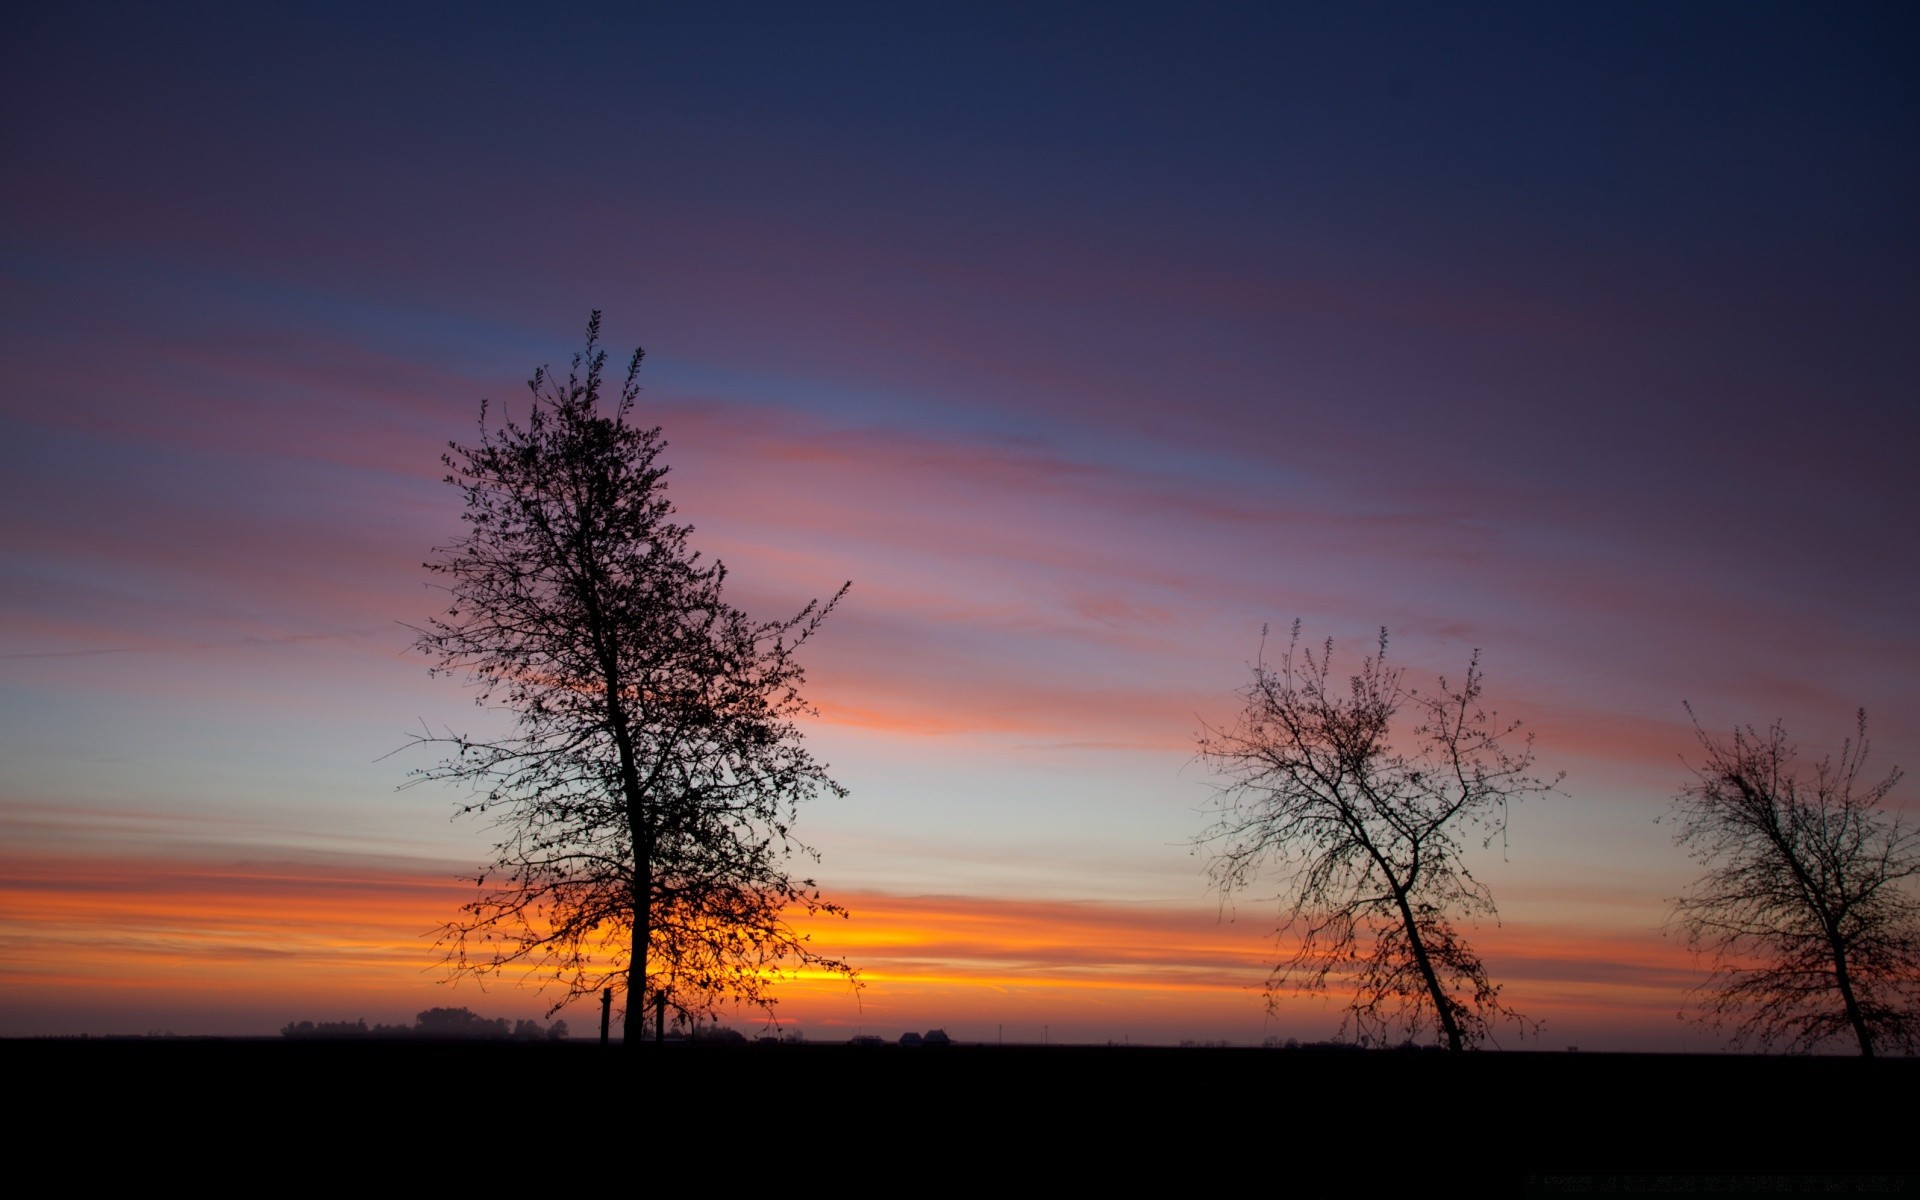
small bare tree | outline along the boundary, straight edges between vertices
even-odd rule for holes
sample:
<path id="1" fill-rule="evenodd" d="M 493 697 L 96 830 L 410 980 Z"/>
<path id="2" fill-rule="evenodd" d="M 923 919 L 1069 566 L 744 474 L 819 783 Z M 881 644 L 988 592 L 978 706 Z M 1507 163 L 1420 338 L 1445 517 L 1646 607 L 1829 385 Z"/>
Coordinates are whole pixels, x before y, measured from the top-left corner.
<path id="1" fill-rule="evenodd" d="M 1332 641 L 1317 654 L 1301 645 L 1299 622 L 1278 665 L 1256 660 L 1239 722 L 1230 729 L 1205 729 L 1199 740 L 1200 757 L 1226 776 L 1213 807 L 1216 819 L 1198 841 L 1218 848 L 1208 874 L 1226 901 L 1272 868 L 1283 878 L 1281 939 L 1294 947 L 1268 979 L 1269 1002 L 1286 990 L 1324 991 L 1335 976 L 1352 984 L 1349 1022 L 1366 1034 L 1402 1029 L 1412 1038 L 1432 1030 L 1450 1051 L 1479 1044 L 1499 1018 L 1531 1024 L 1499 1002 L 1499 989 L 1454 922 L 1496 913 L 1492 897 L 1462 860 L 1464 841 L 1503 838 L 1509 803 L 1555 786 L 1534 776 L 1531 735 L 1515 740 L 1520 724 L 1501 725 L 1481 705 L 1482 678 L 1477 651 L 1457 691 L 1442 678 L 1431 696 L 1403 686 L 1401 670 L 1385 665 L 1386 635 L 1341 692 L 1331 676 Z M 1394 728 L 1403 709 L 1415 715 L 1410 730 Z"/>
<path id="2" fill-rule="evenodd" d="M 1854 1039 L 1864 1057 L 1889 1048 L 1912 1052 L 1920 1042 L 1920 850 L 1920 831 L 1883 808 L 1901 773 L 1897 768 L 1876 783 L 1861 778 L 1868 749 L 1862 710 L 1855 737 L 1844 742 L 1838 760 L 1825 756 L 1807 772 L 1779 722 L 1763 732 L 1746 726 L 1723 743 L 1695 726 L 1706 759 L 1675 803 L 1676 841 L 1708 870 L 1688 894 L 1673 901 L 1672 918 L 1695 949 L 1711 959 L 1712 975 L 1694 996 L 1706 1022 L 1731 1031 L 1735 1044 L 1809 1052 L 1838 1039 Z"/>

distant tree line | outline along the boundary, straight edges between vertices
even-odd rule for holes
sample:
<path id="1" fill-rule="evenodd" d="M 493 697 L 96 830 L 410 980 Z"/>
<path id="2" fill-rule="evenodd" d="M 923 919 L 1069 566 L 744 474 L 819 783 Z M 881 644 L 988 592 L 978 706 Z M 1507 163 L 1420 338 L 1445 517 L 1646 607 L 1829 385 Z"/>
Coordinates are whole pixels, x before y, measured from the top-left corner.
<path id="1" fill-rule="evenodd" d="M 325 1022 L 302 1021 L 286 1025 L 281 1032 L 283 1037 L 296 1040 L 396 1039 L 555 1042 L 568 1038 L 568 1028 L 565 1020 L 557 1020 L 548 1025 L 526 1019 L 510 1022 L 506 1018 L 486 1019 L 466 1008 L 435 1007 L 418 1013 L 413 1025 L 366 1024 L 365 1020 Z"/>

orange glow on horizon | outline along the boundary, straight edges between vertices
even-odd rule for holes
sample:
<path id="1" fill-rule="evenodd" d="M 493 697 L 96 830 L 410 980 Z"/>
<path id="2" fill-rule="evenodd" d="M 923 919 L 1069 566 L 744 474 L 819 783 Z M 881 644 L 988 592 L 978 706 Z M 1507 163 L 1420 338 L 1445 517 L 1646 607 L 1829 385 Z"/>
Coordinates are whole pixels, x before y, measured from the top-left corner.
<path id="1" fill-rule="evenodd" d="M 121 1031 L 148 1027 L 143 1011 L 205 1012 L 208 1032 L 266 1033 L 299 1019 L 403 1021 L 427 1007 L 466 1005 L 488 1016 L 539 1016 L 559 997 L 536 973 L 509 971 L 481 992 L 466 982 L 452 989 L 432 934 L 475 894 L 452 867 L 301 862 L 203 862 L 161 858 L 53 859 L 2 855 L 0 933 L 10 950 L 0 974 L 0 1033 Z M 866 893 L 838 896 L 853 918 L 801 918 L 795 922 L 818 952 L 851 962 L 861 973 L 857 990 L 832 973 L 804 967 L 784 974 L 774 991 L 782 1021 L 817 1031 L 941 1027 L 976 1038 L 1007 1028 L 1032 1041 L 1043 1027 L 1085 1039 L 1105 1030 L 1137 1031 L 1140 1040 L 1215 1037 L 1209 1030 L 1234 1029 L 1243 1042 L 1273 1030 L 1328 1037 L 1339 1024 L 1339 994 L 1280 996 L 1270 1016 L 1261 990 L 1278 952 L 1261 924 L 1221 922 L 1214 908 Z M 1698 978 L 1680 945 L 1621 931 L 1557 932 L 1506 925 L 1479 930 L 1475 940 L 1515 1007 L 1555 1024 L 1669 1020 L 1680 991 Z M 116 1029 L 61 1028 L 56 1013 L 78 1007 L 127 1014 Z M 567 1012 L 578 1025 L 592 1019 L 582 1004 Z M 736 1023 L 758 1024 L 755 1014 L 738 1014 Z"/>

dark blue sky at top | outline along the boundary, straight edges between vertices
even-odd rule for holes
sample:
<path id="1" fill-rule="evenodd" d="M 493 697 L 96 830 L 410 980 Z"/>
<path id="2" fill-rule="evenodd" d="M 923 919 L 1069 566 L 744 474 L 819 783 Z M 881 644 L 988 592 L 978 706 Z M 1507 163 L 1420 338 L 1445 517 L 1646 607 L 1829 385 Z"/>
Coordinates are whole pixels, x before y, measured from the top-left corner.
<path id="1" fill-rule="evenodd" d="M 583 308 L 603 306 L 669 356 L 661 377 L 719 390 L 745 379 L 862 418 L 1093 441 L 1104 436 L 1267 459 L 1264 465 L 1404 474 L 1438 453 L 1483 478 L 1579 490 L 1642 476 L 1682 500 L 1723 494 L 1756 469 L 1809 472 L 1835 505 L 1911 503 L 1881 486 L 1910 445 L 1920 249 L 1920 117 L 1910 5 L 1551 6 L 608 6 L 559 12 L 535 6 L 83 6 L 10 15 L 5 67 L 5 254 L 21 279 L 117 278 L 109 291 L 247 308 L 249 291 L 285 289 L 268 307 L 338 303 L 329 320 L 454 358 L 485 342 L 512 372 Z M 65 317 L 42 296 L 25 320 Z"/>
<path id="2" fill-rule="evenodd" d="M 373 219 L 388 233 L 459 238 L 464 218 L 575 217 L 583 204 L 643 196 L 748 208 L 774 196 L 790 214 L 828 224 L 857 219 L 883 240 L 908 247 L 930 237 L 988 240 L 1010 255 L 1064 229 L 1190 253 L 1355 260 L 1396 272 L 1455 267 L 1461 251 L 1507 260 L 1601 243 L 1611 250 L 1714 259 L 1772 241 L 1786 262 L 1876 237 L 1915 204 L 1915 88 L 1906 70 L 1916 19 L 1902 6 L 1363 7 L 1335 12 L 1277 6 L 1118 10 L 1052 6 L 705 10 L 639 5 L 566 16 L 531 8 L 330 5 L 291 13 L 246 6 L 16 14 L 7 89 L 10 155 L 56 197 L 126 186 L 131 216 L 167 208 L 181 234 L 218 215 L 306 220 L 314 243 L 365 239 Z"/>

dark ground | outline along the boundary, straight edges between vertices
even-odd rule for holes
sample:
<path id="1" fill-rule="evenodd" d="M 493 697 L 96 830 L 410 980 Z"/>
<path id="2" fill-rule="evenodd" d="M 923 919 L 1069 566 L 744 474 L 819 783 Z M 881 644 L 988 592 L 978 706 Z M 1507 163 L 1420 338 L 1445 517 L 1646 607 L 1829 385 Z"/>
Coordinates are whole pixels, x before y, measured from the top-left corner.
<path id="1" fill-rule="evenodd" d="M 807 1181 L 853 1193 L 898 1192 L 919 1175 L 1015 1188 L 1021 1180 L 1279 1195 L 1661 1193 L 1665 1194 L 1920 1194 L 1920 1060 L 1780 1057 L 1217 1049 L 688 1045 L 603 1050 L 595 1045 L 178 1039 L 0 1041 L 0 1068 L 27 1112 L 8 1121 L 16 1149 L 97 1156 L 96 1167 L 154 1173 L 275 1154 L 318 1176 L 449 1183 L 448 1169 L 474 1183 L 547 1178 L 555 1190 L 597 1192 L 640 1162 L 697 1162 L 706 1181 L 726 1196 Z"/>

